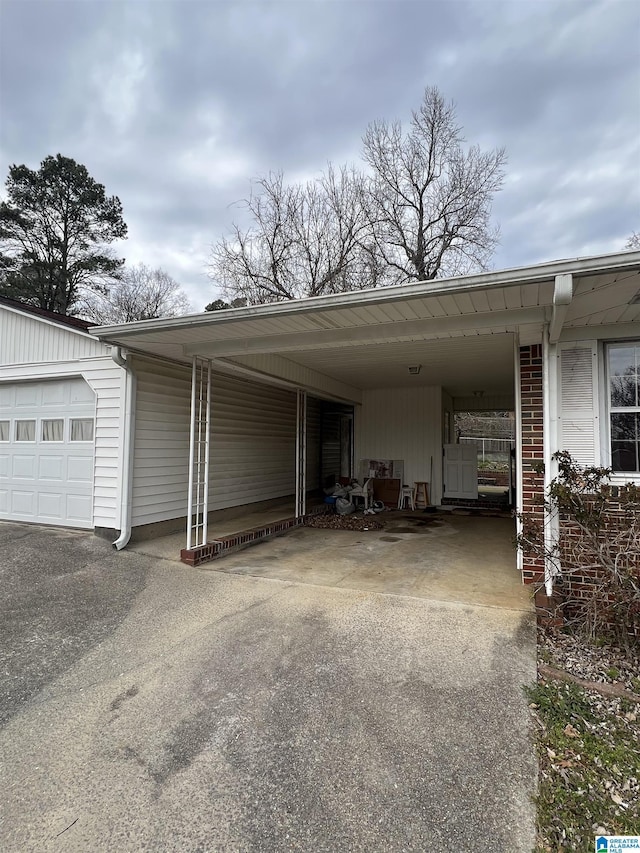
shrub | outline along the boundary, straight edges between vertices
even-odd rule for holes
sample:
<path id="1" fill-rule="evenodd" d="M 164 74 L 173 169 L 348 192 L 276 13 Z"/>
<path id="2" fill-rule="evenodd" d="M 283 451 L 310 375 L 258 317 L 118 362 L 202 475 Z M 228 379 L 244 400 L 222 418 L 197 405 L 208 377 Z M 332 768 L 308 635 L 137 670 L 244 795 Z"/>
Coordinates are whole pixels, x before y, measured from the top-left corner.
<path id="1" fill-rule="evenodd" d="M 556 541 L 545 535 L 544 522 L 536 512 L 519 514 L 522 528 L 516 542 L 526 556 L 550 561 L 555 568 L 555 583 L 563 597 L 565 618 L 592 636 L 612 634 L 620 641 L 627 642 L 630 636 L 640 637 L 640 489 L 631 482 L 621 487 L 610 484 L 611 469 L 599 467 L 580 467 L 566 450 L 553 455 L 558 464 L 558 475 L 553 479 L 538 503 L 545 509 L 547 517 L 557 515 L 559 522 L 559 535 Z"/>

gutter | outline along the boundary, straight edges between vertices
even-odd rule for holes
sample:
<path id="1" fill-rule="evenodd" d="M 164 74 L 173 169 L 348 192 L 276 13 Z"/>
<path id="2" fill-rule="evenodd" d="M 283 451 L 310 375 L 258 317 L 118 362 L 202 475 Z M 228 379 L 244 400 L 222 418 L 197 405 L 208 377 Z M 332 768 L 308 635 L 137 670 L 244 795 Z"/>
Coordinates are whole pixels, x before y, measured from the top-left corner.
<path id="1" fill-rule="evenodd" d="M 135 431 L 136 378 L 128 358 L 124 356 L 120 347 L 114 346 L 111 349 L 111 356 L 114 362 L 125 371 L 125 396 L 124 423 L 120 475 L 121 488 L 120 507 L 120 535 L 112 544 L 116 550 L 122 550 L 128 544 L 131 534 L 132 505 L 133 467 L 133 450 Z"/>
<path id="2" fill-rule="evenodd" d="M 179 317 L 140 321 L 110 326 L 93 326 L 88 333 L 104 340 L 147 332 L 200 327 L 212 327 L 219 323 L 226 324 L 265 317 L 285 316 L 359 306 L 382 304 L 400 299 L 416 299 L 510 286 L 533 284 L 554 280 L 558 276 L 569 274 L 577 276 L 593 273 L 640 268 L 640 251 L 628 251 L 597 256 L 556 261 L 525 267 L 510 268 L 505 270 L 398 285 L 385 288 L 377 288 L 244 307 L 213 312 L 193 314 Z"/>

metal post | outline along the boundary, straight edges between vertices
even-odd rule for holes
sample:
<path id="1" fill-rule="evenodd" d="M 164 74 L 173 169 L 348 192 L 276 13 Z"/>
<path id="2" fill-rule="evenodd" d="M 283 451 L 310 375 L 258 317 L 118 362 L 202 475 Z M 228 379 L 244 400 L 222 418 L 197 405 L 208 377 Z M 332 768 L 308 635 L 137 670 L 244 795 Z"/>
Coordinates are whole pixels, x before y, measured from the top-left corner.
<path id="1" fill-rule="evenodd" d="M 210 418 L 211 412 L 211 360 L 207 361 L 207 383 L 206 406 L 205 441 L 204 480 L 203 521 L 203 529 L 202 544 L 206 544 L 208 540 L 208 513 L 209 491 L 210 444 L 211 428 Z"/>
<path id="2" fill-rule="evenodd" d="M 189 551 L 192 546 L 192 526 L 193 504 L 193 483 L 195 439 L 196 399 L 196 388 L 197 370 L 196 357 L 194 356 L 192 362 L 191 412 L 190 433 L 189 468 L 188 502 L 186 542 L 186 547 Z"/>
<path id="3" fill-rule="evenodd" d="M 305 391 L 298 390 L 296 402 L 296 502 L 295 512 L 296 517 L 302 517 L 306 512 L 306 428 L 307 396 Z"/>

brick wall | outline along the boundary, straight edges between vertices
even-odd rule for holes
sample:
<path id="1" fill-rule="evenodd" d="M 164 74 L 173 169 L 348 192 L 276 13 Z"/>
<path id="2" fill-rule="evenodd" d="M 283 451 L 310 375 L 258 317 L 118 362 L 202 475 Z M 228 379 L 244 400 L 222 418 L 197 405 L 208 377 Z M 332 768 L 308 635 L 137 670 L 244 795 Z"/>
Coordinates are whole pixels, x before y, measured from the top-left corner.
<path id="1" fill-rule="evenodd" d="M 543 463 L 543 391 L 542 368 L 542 344 L 520 347 L 520 369 L 522 422 L 521 431 L 522 448 L 523 512 L 542 522 L 543 513 L 539 502 L 544 492 L 544 475 L 535 471 L 535 465 Z M 538 583 L 544 579 L 544 565 L 543 560 L 524 555 L 523 568 L 523 579 L 525 583 Z"/>
<path id="2" fill-rule="evenodd" d="M 640 605 L 633 603 L 629 586 L 619 587 L 610 574 L 595 563 L 594 549 L 585 549 L 583 535 L 577 526 L 562 518 L 560 524 L 560 555 L 564 578 L 556 584 L 558 593 L 568 602 L 565 609 L 567 615 L 593 601 L 596 593 L 600 617 L 612 625 L 623 620 L 631 634 L 640 637 Z M 638 510 L 639 493 L 636 487 L 604 486 L 601 492 L 607 497 L 606 510 L 603 514 L 601 544 L 609 542 L 609 555 L 616 560 L 620 572 L 635 577 L 635 585 L 640 579 L 640 555 L 637 550 Z M 616 606 L 618 617 L 614 618 L 609 608 Z"/>

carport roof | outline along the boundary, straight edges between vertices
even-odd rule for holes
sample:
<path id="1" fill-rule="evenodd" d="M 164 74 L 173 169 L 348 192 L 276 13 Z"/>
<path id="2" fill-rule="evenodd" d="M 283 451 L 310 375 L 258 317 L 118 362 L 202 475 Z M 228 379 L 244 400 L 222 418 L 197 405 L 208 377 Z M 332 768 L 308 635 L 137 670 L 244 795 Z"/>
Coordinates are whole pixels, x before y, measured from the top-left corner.
<path id="1" fill-rule="evenodd" d="M 590 325 L 637 324 L 640 319 L 640 305 L 635 301 L 640 290 L 640 251 L 566 260 L 489 273 L 256 306 L 90 329 L 101 340 L 143 353 L 189 363 L 193 355 L 214 359 L 220 367 L 238 366 L 278 373 L 267 365 L 292 361 L 301 369 L 316 371 L 357 388 L 409 383 L 405 372 L 396 369 L 414 363 L 431 364 L 439 352 L 442 371 L 449 368 L 449 379 L 436 381 L 458 395 L 469 391 L 480 378 L 468 376 L 480 362 L 484 376 L 496 378 L 491 393 L 503 393 L 511 389 L 512 361 L 507 370 L 503 361 L 510 345 L 504 336 L 515 331 L 538 340 L 542 326 L 558 312 L 565 329 Z M 556 276 L 573 276 L 565 306 L 553 308 L 558 299 Z M 424 372 L 419 384 L 432 384 L 435 377 Z M 474 347 L 468 340 L 463 347 L 461 338 L 476 338 Z"/>

